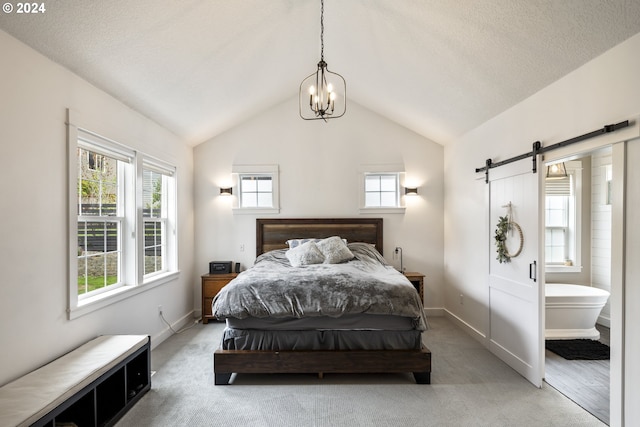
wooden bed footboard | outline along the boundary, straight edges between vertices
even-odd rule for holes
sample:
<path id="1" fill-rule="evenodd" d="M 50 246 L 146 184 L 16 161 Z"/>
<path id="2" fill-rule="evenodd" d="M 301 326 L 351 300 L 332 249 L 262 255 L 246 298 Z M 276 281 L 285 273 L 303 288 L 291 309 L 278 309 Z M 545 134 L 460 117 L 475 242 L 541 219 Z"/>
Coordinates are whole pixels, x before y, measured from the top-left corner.
<path id="1" fill-rule="evenodd" d="M 313 350 L 305 351 L 225 350 L 219 349 L 214 352 L 214 363 L 215 385 L 228 385 L 232 373 L 388 373 L 395 373 L 412 372 L 417 384 L 430 384 L 431 362 L 431 351 L 424 346 L 419 350 L 332 350 L 323 351 Z"/>

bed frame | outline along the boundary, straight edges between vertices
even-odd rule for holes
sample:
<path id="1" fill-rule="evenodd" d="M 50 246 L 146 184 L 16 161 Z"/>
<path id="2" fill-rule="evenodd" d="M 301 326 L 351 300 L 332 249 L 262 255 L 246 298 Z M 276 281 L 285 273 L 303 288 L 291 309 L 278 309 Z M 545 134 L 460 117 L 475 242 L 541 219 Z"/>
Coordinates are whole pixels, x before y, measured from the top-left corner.
<path id="1" fill-rule="evenodd" d="M 417 384 L 430 384 L 431 362 L 431 353 L 425 346 L 418 350 L 333 350 L 283 351 L 261 350 L 225 350 L 219 349 L 214 352 L 215 385 L 225 385 L 229 383 L 232 373 L 318 373 L 319 377 L 326 373 L 395 373 L 412 372 Z M 379 252 L 383 253 L 382 218 L 330 219 L 313 219 L 309 218 L 285 219 L 277 219 L 256 219 L 256 230 L 257 255 L 275 249 L 286 248 L 286 240 L 294 238 L 323 238 L 337 235 L 351 242 L 364 242 L 374 244 Z"/>

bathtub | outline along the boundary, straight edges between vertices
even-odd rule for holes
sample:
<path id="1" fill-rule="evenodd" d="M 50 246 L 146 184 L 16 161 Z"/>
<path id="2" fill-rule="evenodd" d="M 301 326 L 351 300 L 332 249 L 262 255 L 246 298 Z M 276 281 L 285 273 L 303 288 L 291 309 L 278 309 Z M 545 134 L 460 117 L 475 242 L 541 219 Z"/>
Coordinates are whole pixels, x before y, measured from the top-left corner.
<path id="1" fill-rule="evenodd" d="M 596 321 L 610 294 L 608 291 L 588 286 L 568 284 L 546 283 L 545 288 L 545 306 L 546 322 L 545 339 L 599 339 L 600 333 L 595 327 Z"/>

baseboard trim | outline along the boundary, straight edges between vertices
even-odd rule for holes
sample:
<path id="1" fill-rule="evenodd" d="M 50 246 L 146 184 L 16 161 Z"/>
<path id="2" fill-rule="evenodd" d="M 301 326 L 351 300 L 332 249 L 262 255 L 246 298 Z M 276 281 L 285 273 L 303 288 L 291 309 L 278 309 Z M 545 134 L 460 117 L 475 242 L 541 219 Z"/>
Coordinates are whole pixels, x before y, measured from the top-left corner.
<path id="1" fill-rule="evenodd" d="M 445 308 L 444 310 L 445 316 L 455 324 L 465 331 L 471 336 L 482 344 L 488 348 L 487 335 L 478 330 L 450 311 Z"/>
<path id="2" fill-rule="evenodd" d="M 441 317 L 445 315 L 445 309 L 443 308 L 426 308 L 425 306 L 424 310 L 425 316 L 430 317 Z"/>
<path id="3" fill-rule="evenodd" d="M 171 328 L 175 330 L 179 330 L 184 327 L 191 325 L 197 318 L 193 309 L 175 322 L 171 324 Z M 157 334 L 152 336 L 151 343 L 151 348 L 152 350 L 172 335 L 174 334 L 169 327 L 167 326 Z"/>

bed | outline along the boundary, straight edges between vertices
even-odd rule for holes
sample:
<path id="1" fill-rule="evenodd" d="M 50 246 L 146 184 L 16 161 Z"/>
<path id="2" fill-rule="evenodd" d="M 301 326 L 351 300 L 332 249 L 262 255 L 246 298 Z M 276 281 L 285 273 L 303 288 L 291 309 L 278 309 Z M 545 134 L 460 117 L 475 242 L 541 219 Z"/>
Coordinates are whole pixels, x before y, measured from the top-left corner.
<path id="1" fill-rule="evenodd" d="M 213 302 L 212 311 L 217 318 L 226 322 L 221 345 L 214 353 L 215 385 L 229 384 L 232 373 L 316 373 L 321 376 L 327 373 L 394 373 L 411 372 L 417 384 L 430 384 L 431 353 L 422 343 L 421 337 L 426 325 L 422 303 L 414 287 L 403 275 L 386 265 L 382 257 L 383 235 L 382 218 L 332 219 L 256 219 L 256 263 L 222 289 Z M 325 262 L 301 262 L 292 255 L 301 253 L 304 244 L 304 255 L 313 254 L 319 247 L 326 256 Z M 345 246 L 352 258 L 333 258 L 337 252 L 342 256 Z M 326 252 L 327 247 L 337 248 L 336 252 Z M 298 246 L 288 252 L 289 244 Z M 302 239 L 315 239 L 310 243 Z"/>

